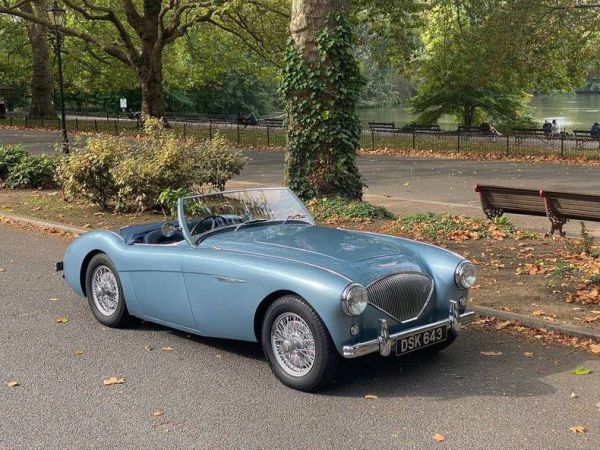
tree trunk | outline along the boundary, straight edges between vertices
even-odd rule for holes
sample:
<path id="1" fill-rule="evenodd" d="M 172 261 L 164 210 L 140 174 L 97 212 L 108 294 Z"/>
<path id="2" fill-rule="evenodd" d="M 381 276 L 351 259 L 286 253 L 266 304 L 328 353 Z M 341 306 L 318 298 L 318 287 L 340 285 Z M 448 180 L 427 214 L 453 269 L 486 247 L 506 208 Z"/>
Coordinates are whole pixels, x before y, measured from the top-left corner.
<path id="1" fill-rule="evenodd" d="M 32 48 L 31 102 L 30 115 L 36 117 L 52 117 L 56 115 L 54 106 L 52 101 L 53 97 L 53 91 L 49 55 L 48 31 L 44 26 L 31 22 L 27 22 L 28 37 Z M 46 14 L 47 7 L 46 0 L 35 0 L 20 7 L 25 11 L 38 15 L 42 14 Z"/>
<path id="2" fill-rule="evenodd" d="M 469 104 L 464 106 L 463 121 L 464 126 L 471 127 L 472 125 L 473 120 L 475 111 L 475 107 L 473 107 L 473 106 Z"/>
<path id="3" fill-rule="evenodd" d="M 161 67 L 160 63 L 153 63 L 149 65 L 144 65 L 140 68 L 138 73 L 141 86 L 142 108 L 142 113 L 149 116 L 161 118 L 164 117 L 164 108 L 163 89 Z"/>
<path id="4" fill-rule="evenodd" d="M 285 181 L 301 198 L 337 196 L 353 199 L 361 199 L 363 183 L 355 163 L 356 152 L 360 145 L 360 124 L 355 112 L 362 82 L 357 63 L 352 53 L 352 30 L 346 19 L 347 0 L 293 0 L 290 27 L 292 46 L 288 50 L 286 66 L 283 71 L 281 90 L 286 100 L 288 123 Z M 319 35 L 328 40 L 326 44 L 319 46 Z M 324 31 L 329 34 L 325 38 Z"/>

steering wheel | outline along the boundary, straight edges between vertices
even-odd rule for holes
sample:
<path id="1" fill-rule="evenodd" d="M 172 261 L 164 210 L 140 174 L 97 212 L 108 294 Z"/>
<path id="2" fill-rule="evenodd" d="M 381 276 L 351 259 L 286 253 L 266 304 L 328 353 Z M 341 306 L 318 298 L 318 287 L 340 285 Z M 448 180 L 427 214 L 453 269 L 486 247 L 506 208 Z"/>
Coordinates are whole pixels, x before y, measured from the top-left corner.
<path id="1" fill-rule="evenodd" d="M 223 226 L 227 223 L 224 217 L 220 215 L 211 215 L 206 217 L 201 220 L 190 230 L 190 234 L 193 236 L 196 230 L 208 220 L 211 220 L 211 226 L 210 231 Z"/>

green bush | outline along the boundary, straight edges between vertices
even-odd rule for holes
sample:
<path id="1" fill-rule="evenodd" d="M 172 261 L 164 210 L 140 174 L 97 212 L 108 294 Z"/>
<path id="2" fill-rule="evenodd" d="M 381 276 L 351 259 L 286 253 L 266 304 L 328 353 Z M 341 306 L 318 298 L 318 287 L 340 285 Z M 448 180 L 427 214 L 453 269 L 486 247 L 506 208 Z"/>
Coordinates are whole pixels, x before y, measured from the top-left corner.
<path id="1" fill-rule="evenodd" d="M 11 188 L 48 188 L 57 186 L 54 177 L 56 164 L 56 160 L 45 155 L 38 155 L 34 156 L 26 155 L 19 162 L 12 166 L 6 180 L 7 186 Z"/>
<path id="2" fill-rule="evenodd" d="M 167 188 L 161 192 L 158 198 L 158 202 L 163 208 L 163 214 L 167 215 L 166 211 L 168 211 L 170 216 L 173 217 L 177 217 L 177 207 L 178 199 L 181 197 L 192 195 L 192 192 L 188 188 L 184 187 L 183 188 L 175 189 Z"/>
<path id="3" fill-rule="evenodd" d="M 14 166 L 23 160 L 23 159 L 29 155 L 19 146 L 0 146 L 0 179 L 6 179 L 10 172 L 13 166 Z"/>
<path id="4" fill-rule="evenodd" d="M 217 136 L 214 140 L 200 143 L 189 139 L 181 139 L 173 132 L 165 128 L 159 119 L 145 118 L 143 135 L 137 139 L 126 137 L 114 137 L 90 138 L 83 148 L 75 150 L 61 161 L 57 173 L 57 178 L 68 196 L 84 198 L 104 209 L 127 210 L 157 210 L 164 206 L 171 209 L 164 192 L 191 191 L 193 187 L 205 184 L 223 188 L 227 180 L 242 170 L 244 160 L 240 153 L 229 149 L 225 140 Z"/>
<path id="5" fill-rule="evenodd" d="M 57 166 L 56 179 L 62 185 L 65 196 L 86 199 L 104 210 L 108 209 L 110 202 L 114 200 L 117 193 L 117 187 L 112 173 L 113 169 L 126 153 L 127 149 L 123 139 L 103 136 L 104 137 L 90 137 L 84 148 L 73 149 L 71 153 L 60 160 Z"/>
<path id="6" fill-rule="evenodd" d="M 244 166 L 246 159 L 239 150 L 232 148 L 223 136 L 217 133 L 212 140 L 205 141 L 199 146 L 198 146 L 194 155 L 197 159 L 199 172 L 202 179 L 202 184 L 208 184 L 220 191 L 224 190 L 226 182 L 230 180 L 235 175 L 239 175 Z"/>
<path id="7" fill-rule="evenodd" d="M 377 206 L 365 201 L 351 201 L 341 198 L 326 198 L 316 199 L 308 200 L 307 205 L 314 218 L 319 221 L 335 220 L 372 219 L 391 219 L 395 218 L 393 214 L 384 207 Z"/>

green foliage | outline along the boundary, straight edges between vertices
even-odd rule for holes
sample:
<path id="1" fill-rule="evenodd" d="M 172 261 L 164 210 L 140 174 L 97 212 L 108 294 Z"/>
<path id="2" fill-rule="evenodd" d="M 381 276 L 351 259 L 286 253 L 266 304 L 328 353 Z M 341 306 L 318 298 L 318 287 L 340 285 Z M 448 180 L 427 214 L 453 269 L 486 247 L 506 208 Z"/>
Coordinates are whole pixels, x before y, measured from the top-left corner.
<path id="1" fill-rule="evenodd" d="M 592 275 L 589 279 L 589 283 L 592 284 L 600 286 L 600 274 L 596 274 L 598 275 Z"/>
<path id="2" fill-rule="evenodd" d="M 572 374 L 577 375 L 588 375 L 594 372 L 590 369 L 586 368 L 582 366 L 579 366 L 574 369 L 573 368 Z"/>
<path id="3" fill-rule="evenodd" d="M 11 168 L 6 180 L 7 186 L 14 189 L 19 188 L 48 188 L 56 186 L 54 178 L 56 159 L 43 155 L 27 155 L 14 164 Z"/>
<path id="4" fill-rule="evenodd" d="M 505 215 L 501 215 L 503 216 L 496 217 L 491 221 L 496 225 L 503 231 L 507 233 L 513 233 L 516 229 L 510 218 L 511 217 L 509 217 Z"/>
<path id="5" fill-rule="evenodd" d="M 571 265 L 571 264 L 567 262 L 562 260 L 558 260 L 556 263 L 556 268 L 553 272 L 553 276 L 559 278 L 561 278 L 571 273 L 575 270 L 575 267 Z"/>
<path id="6" fill-rule="evenodd" d="M 111 201 L 117 193 L 117 188 L 113 173 L 114 168 L 127 152 L 126 142 L 123 138 L 104 136 L 98 136 L 88 138 L 85 146 L 81 148 L 73 148 L 70 154 L 64 157 L 59 161 L 56 172 L 56 179 L 62 187 L 65 195 L 74 198 L 83 198 L 98 206 L 103 210 L 108 210 Z"/>
<path id="7" fill-rule="evenodd" d="M 508 0 L 500 7 L 496 2 L 439 0 L 429 16 L 428 24 L 423 33 L 425 48 L 414 61 L 416 79 L 421 83 L 411 103 L 423 122 L 433 122 L 444 114 L 455 114 L 464 125 L 476 125 L 485 120 L 505 127 L 531 124 L 528 93 L 535 91 L 546 92 L 573 88 L 583 81 L 588 66 L 582 62 L 592 59 L 597 47 L 597 40 L 593 39 L 590 32 L 597 24 L 598 16 L 570 8 L 551 10 L 538 0 Z M 591 37 L 582 42 L 582 34 Z"/>
<path id="8" fill-rule="evenodd" d="M 600 257 L 600 253 L 594 248 L 595 238 L 589 232 L 586 227 L 584 222 L 580 222 L 580 239 L 577 241 L 570 241 L 566 244 L 569 250 L 575 253 L 583 253 L 590 256 L 595 257 Z"/>
<path id="9" fill-rule="evenodd" d="M 212 140 L 204 141 L 201 145 L 197 147 L 197 164 L 196 169 L 200 174 L 202 184 L 209 184 L 214 188 L 221 191 L 225 189 L 226 182 L 240 173 L 244 166 L 246 160 L 241 151 L 235 149 L 229 144 L 227 140 L 218 133 L 216 133 Z"/>
<path id="10" fill-rule="evenodd" d="M 281 76 L 280 92 L 285 101 L 285 107 L 288 115 L 286 177 L 290 187 L 303 199 L 333 195 L 353 199 L 361 199 L 363 183 L 355 162 L 357 150 L 360 146 L 360 124 L 355 110 L 364 81 L 353 53 L 352 29 L 347 19 L 340 13 L 328 19 L 334 24 L 320 33 L 316 41 L 319 58 L 318 62 L 310 63 L 305 60 L 301 52 L 290 43 L 286 51 Z"/>
<path id="11" fill-rule="evenodd" d="M 370 219 L 394 219 L 395 217 L 390 211 L 383 207 L 374 205 L 365 201 L 350 201 L 344 198 L 313 198 L 307 202 L 307 206 L 314 218 L 319 221 L 337 220 Z"/>
<path id="12" fill-rule="evenodd" d="M 143 136 L 136 140 L 125 137 L 91 137 L 83 148 L 74 150 L 60 162 L 57 172 L 57 178 L 63 187 L 65 194 L 75 198 L 83 198 L 105 210 L 112 208 L 121 211 L 135 210 L 140 211 L 157 209 L 162 206 L 171 207 L 170 201 L 174 192 L 190 192 L 193 186 L 205 184 L 224 188 L 226 182 L 243 167 L 244 161 L 240 153 L 226 148 L 226 141 L 219 137 L 214 140 L 199 143 L 192 140 L 182 140 L 171 130 L 165 128 L 159 119 L 145 118 Z"/>
<path id="13" fill-rule="evenodd" d="M 0 146 L 0 179 L 5 179 L 8 175 L 13 167 L 23 160 L 29 154 L 19 146 Z"/>
<path id="14" fill-rule="evenodd" d="M 177 210 L 178 198 L 192 195 L 192 193 L 187 187 L 183 187 L 177 189 L 167 188 L 161 192 L 158 198 L 158 203 L 162 205 L 163 209 L 163 212 L 166 216 L 165 209 L 169 212 L 170 217 L 177 217 Z"/>

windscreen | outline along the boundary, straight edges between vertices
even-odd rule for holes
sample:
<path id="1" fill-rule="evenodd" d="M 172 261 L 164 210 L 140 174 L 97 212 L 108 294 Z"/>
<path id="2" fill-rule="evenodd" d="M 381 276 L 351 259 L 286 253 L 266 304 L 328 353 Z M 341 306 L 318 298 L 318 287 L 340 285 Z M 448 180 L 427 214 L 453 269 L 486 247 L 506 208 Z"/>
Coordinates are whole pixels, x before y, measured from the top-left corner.
<path id="1" fill-rule="evenodd" d="M 268 189 L 260 189 L 229 191 L 184 198 L 181 200 L 180 217 L 181 226 L 185 226 L 194 242 L 198 236 L 212 230 L 225 227 L 230 227 L 259 222 L 277 222 L 295 220 L 304 221 L 314 225 L 314 221 L 301 201 L 287 188 L 270 188 Z"/>

